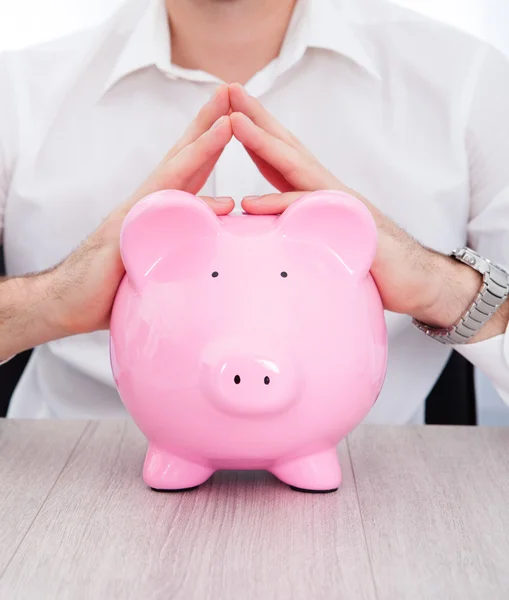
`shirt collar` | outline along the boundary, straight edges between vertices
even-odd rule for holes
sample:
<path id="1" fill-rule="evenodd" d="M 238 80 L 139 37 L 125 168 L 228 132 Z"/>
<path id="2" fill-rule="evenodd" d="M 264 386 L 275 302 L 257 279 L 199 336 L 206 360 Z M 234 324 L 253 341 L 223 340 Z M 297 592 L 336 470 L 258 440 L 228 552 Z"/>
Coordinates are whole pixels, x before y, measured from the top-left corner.
<path id="1" fill-rule="evenodd" d="M 298 0 L 277 64 L 278 75 L 292 66 L 308 48 L 319 48 L 329 50 L 350 59 L 376 78 L 380 78 L 378 70 L 356 32 L 356 24 L 352 6 L 352 0 Z M 147 8 L 131 32 L 104 85 L 103 94 L 121 79 L 129 74 L 153 65 L 171 79 L 175 79 L 185 72 L 186 76 L 195 79 L 188 70 L 181 69 L 171 64 L 171 50 L 170 35 L 165 0 L 150 0 Z M 215 80 L 212 76 L 202 73 L 195 78 Z"/>
<path id="2" fill-rule="evenodd" d="M 125 76 L 147 67 L 154 66 L 163 72 L 169 77 L 175 79 L 176 77 L 172 72 L 170 35 L 167 14 L 164 0 L 149 0 L 148 6 L 128 36 L 127 41 L 121 51 L 104 85 L 104 93 Z"/>
<path id="3" fill-rule="evenodd" d="M 307 43 L 308 47 L 320 48 L 332 51 L 350 59 L 377 79 L 381 77 L 373 59 L 364 45 L 358 32 L 363 24 L 363 12 L 368 8 L 358 0 L 307 0 Z"/>

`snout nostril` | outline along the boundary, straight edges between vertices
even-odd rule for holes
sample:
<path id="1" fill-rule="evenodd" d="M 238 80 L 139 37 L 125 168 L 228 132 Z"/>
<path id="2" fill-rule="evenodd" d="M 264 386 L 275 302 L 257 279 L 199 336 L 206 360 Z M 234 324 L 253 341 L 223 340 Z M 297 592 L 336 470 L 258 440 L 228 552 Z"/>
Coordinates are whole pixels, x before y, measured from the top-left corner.
<path id="1" fill-rule="evenodd" d="M 270 378 L 267 376 L 265 376 L 264 381 L 265 385 L 269 385 L 270 383 Z"/>
<path id="2" fill-rule="evenodd" d="M 238 385 L 239 383 L 240 385 L 241 379 L 239 375 L 235 375 L 234 379 L 234 383 Z"/>

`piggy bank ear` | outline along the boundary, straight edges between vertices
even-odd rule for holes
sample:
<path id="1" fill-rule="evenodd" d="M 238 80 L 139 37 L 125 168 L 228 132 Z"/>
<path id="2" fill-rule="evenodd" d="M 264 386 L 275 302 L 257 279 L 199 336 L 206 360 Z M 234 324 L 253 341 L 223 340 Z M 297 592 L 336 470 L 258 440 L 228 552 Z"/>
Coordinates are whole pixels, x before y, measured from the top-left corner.
<path id="1" fill-rule="evenodd" d="M 377 232 L 375 223 L 367 207 L 358 199 L 344 192 L 332 191 L 320 191 L 305 194 L 289 207 L 278 219 L 278 227 L 284 236 L 323 246 L 335 254 L 353 275 L 362 276 L 369 272 L 375 256 L 377 244 Z"/>
<path id="2" fill-rule="evenodd" d="M 151 194 L 136 204 L 127 215 L 122 225 L 120 237 L 120 252 L 128 277 L 137 289 L 141 290 L 148 281 L 169 281 L 191 276 L 199 270 L 204 269 L 213 258 L 220 228 L 220 223 L 214 212 L 205 202 L 193 195 L 181 191 L 166 190 Z"/>

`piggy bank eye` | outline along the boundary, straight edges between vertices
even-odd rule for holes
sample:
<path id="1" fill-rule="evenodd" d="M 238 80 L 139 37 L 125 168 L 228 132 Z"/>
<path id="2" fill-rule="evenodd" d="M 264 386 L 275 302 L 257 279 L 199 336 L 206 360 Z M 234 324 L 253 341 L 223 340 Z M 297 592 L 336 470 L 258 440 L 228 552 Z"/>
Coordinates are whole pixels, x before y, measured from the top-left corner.
<path id="1" fill-rule="evenodd" d="M 284 271 L 280 273 L 281 277 L 286 278 L 288 275 L 289 274 L 285 271 Z"/>
<path id="2" fill-rule="evenodd" d="M 219 273 L 216 271 L 215 270 L 212 274 L 212 277 L 216 278 L 217 276 L 218 278 Z"/>

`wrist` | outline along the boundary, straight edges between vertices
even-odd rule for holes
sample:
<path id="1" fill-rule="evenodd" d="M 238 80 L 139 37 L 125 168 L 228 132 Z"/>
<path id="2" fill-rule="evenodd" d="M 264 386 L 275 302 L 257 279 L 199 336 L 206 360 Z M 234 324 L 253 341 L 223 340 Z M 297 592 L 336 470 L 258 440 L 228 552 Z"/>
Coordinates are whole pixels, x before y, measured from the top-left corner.
<path id="1" fill-rule="evenodd" d="M 432 327 L 441 328 L 446 328 L 456 325 L 471 305 L 482 286 L 483 278 L 479 272 L 449 256 L 433 253 L 434 257 L 431 263 L 429 287 L 432 291 L 431 296 L 433 300 L 420 308 L 417 314 L 411 316 Z"/>
<path id="2" fill-rule="evenodd" d="M 31 342 L 30 347 L 63 337 L 64 333 L 59 319 L 58 302 L 58 290 L 54 283 L 54 271 L 50 270 L 39 274 L 13 279 L 18 288 L 18 293 L 21 300 L 20 307 L 26 316 L 27 332 Z"/>
<path id="3" fill-rule="evenodd" d="M 0 283 L 0 360 L 8 359 L 18 353 L 53 339 L 56 332 L 56 327 L 51 320 L 46 308 L 48 300 L 44 282 L 39 276 L 27 276 L 4 279 Z"/>
<path id="4" fill-rule="evenodd" d="M 45 342 L 68 336 L 69 334 L 65 329 L 63 322 L 63 313 L 62 309 L 63 291 L 62 287 L 58 284 L 57 267 L 53 269 L 43 272 L 32 278 L 31 284 L 33 297 L 38 299 L 38 304 L 37 315 L 41 330 L 41 334 L 45 337 Z"/>

